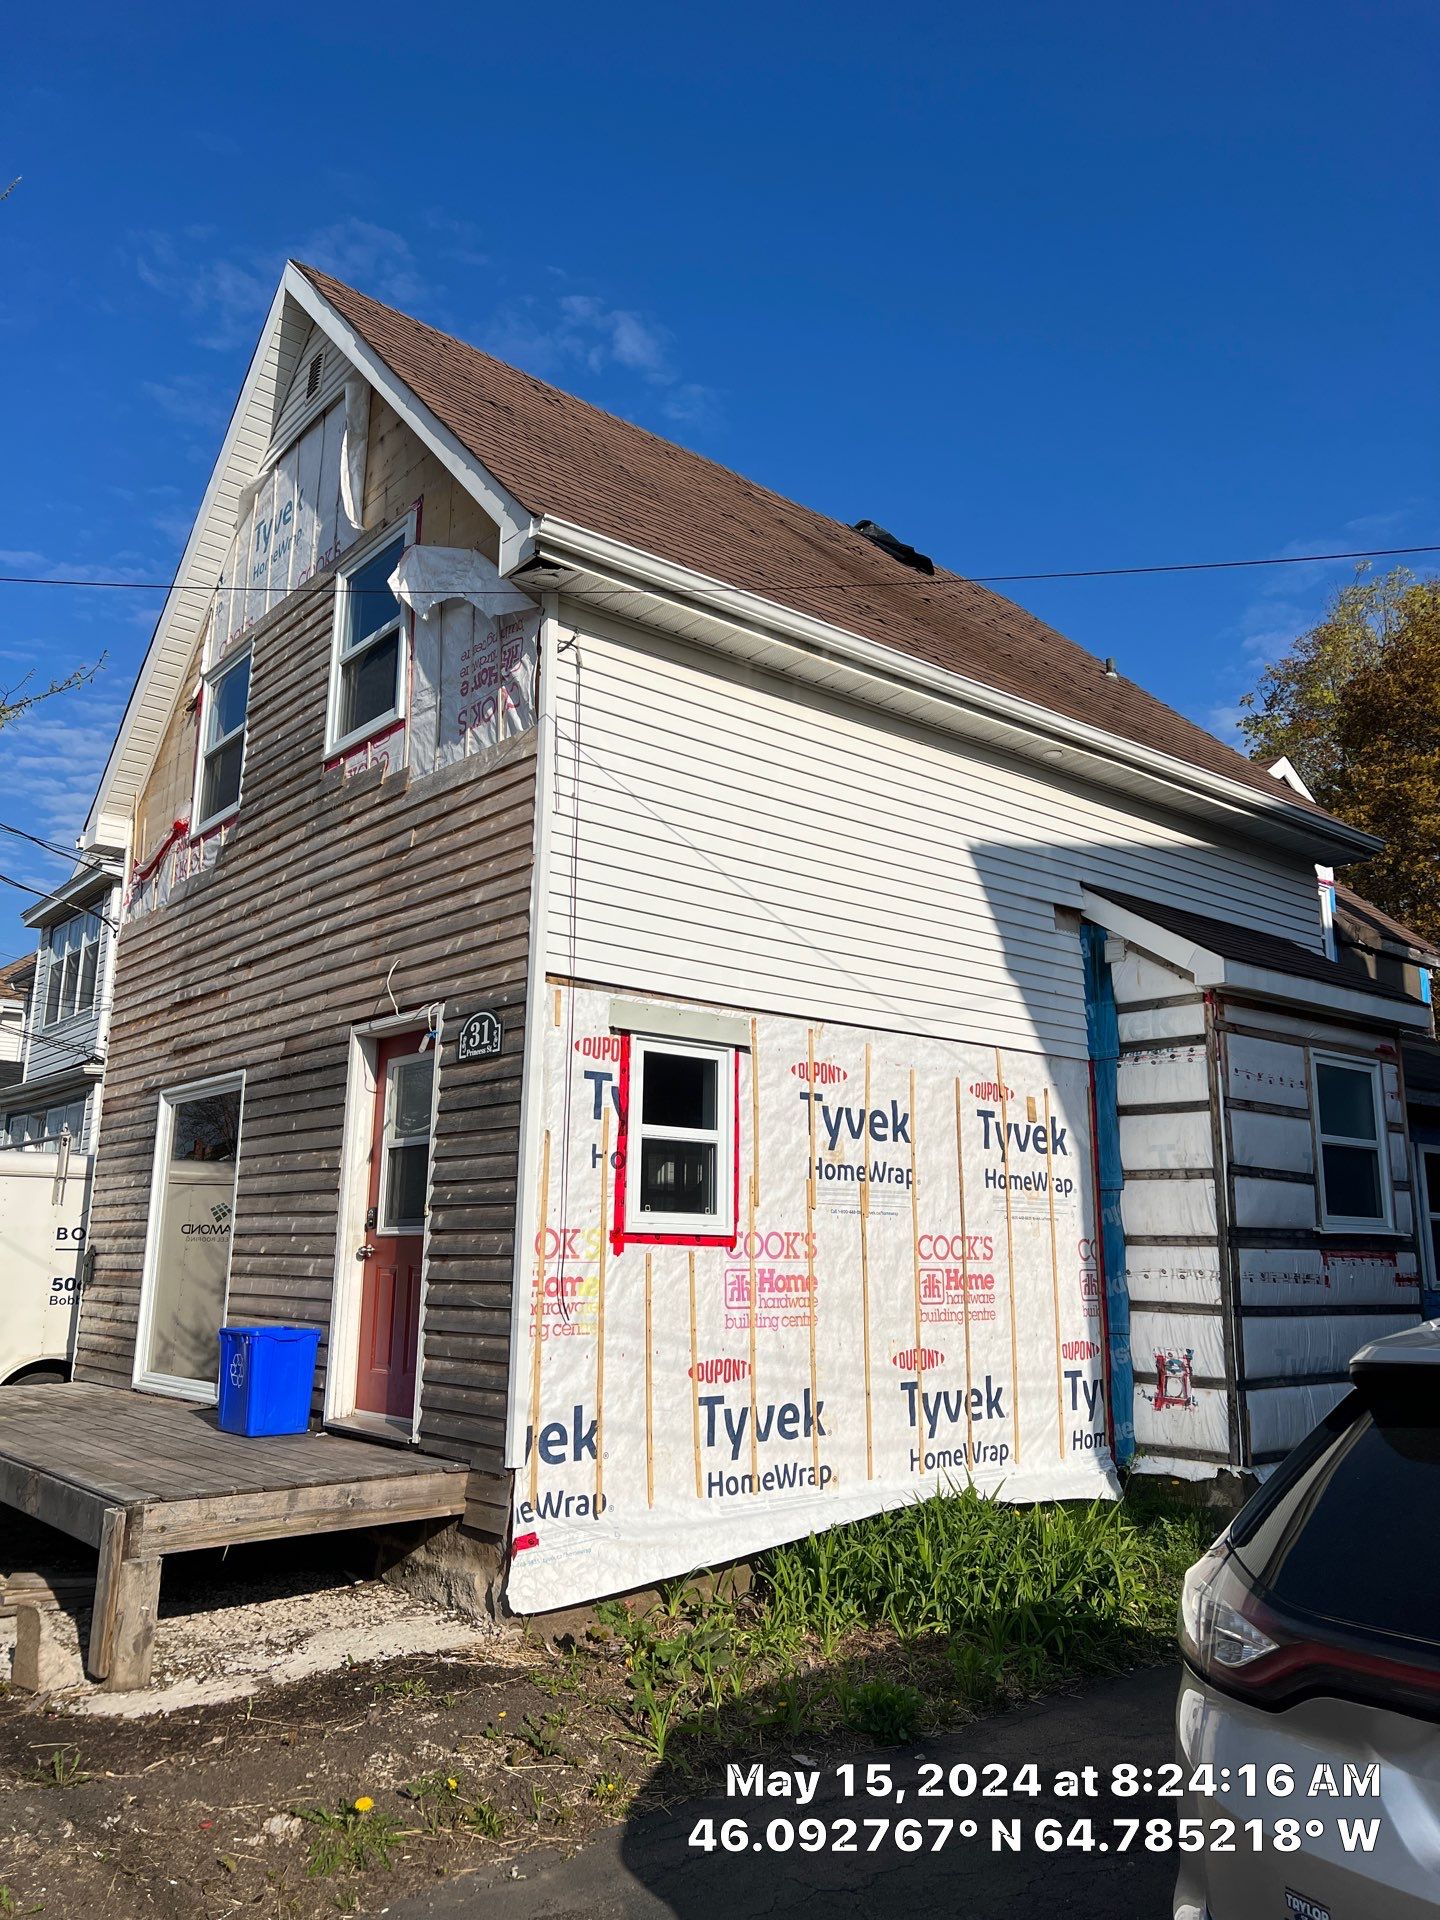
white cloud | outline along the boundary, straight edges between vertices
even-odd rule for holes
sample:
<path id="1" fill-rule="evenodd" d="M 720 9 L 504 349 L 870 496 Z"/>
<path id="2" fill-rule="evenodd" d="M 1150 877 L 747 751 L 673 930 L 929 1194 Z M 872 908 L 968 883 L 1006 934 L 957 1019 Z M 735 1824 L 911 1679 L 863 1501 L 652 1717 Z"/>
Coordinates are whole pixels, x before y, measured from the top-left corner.
<path id="1" fill-rule="evenodd" d="M 663 416 L 678 424 L 703 424 L 716 418 L 718 397 L 711 388 L 681 378 L 676 364 L 673 335 L 665 326 L 635 309 L 613 306 L 594 294 L 566 293 L 550 298 L 530 296 L 501 310 L 482 335 L 482 343 L 492 352 L 544 378 L 563 381 L 578 367 L 596 376 L 618 370 L 635 376 L 656 393 Z"/>
<path id="2" fill-rule="evenodd" d="M 83 825 L 125 704 L 123 689 L 101 680 L 44 701 L 0 730 L 0 789 L 11 797 L 5 813 L 9 823 L 67 847 Z M 54 864 L 43 852 L 5 835 L 6 871 L 19 878 L 52 885 L 57 875 Z M 45 683 L 54 669 L 47 667 L 36 674 L 29 687 Z"/>
<path id="3" fill-rule="evenodd" d="M 222 429 L 228 417 L 228 410 L 217 382 L 194 375 L 178 375 L 167 381 L 143 381 L 140 390 L 166 415 L 180 423 L 212 430 Z"/>

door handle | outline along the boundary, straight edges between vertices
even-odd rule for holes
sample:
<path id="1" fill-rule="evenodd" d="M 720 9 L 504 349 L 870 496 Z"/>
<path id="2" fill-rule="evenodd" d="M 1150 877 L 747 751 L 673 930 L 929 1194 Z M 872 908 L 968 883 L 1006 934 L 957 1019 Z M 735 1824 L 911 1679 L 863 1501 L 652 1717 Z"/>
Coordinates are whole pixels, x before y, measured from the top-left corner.
<path id="1" fill-rule="evenodd" d="M 367 1243 L 360 1245 L 356 1252 L 356 1258 L 363 1261 L 372 1257 L 375 1251 L 374 1245 Z"/>

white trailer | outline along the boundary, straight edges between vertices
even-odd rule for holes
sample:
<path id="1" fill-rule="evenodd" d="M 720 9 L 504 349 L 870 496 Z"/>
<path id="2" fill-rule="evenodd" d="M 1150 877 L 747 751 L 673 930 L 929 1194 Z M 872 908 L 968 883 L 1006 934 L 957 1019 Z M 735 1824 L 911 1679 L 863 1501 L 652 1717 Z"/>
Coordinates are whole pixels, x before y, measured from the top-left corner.
<path id="1" fill-rule="evenodd" d="M 70 1371 L 82 1284 L 86 1229 L 92 1167 L 91 1156 L 70 1152 L 66 1142 L 58 1153 L 17 1151 L 0 1153 L 0 1389 L 16 1380 L 66 1377 Z"/>

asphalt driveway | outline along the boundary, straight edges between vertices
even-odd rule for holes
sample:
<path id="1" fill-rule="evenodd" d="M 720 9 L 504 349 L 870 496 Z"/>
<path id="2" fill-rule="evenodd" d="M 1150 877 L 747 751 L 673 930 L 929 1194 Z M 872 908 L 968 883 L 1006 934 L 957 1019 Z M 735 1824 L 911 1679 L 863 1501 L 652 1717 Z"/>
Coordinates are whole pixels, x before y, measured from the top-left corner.
<path id="1" fill-rule="evenodd" d="M 828 1759 L 812 1804 L 768 1794 L 763 1800 L 711 1794 L 643 1814 L 567 1859 L 539 1853 L 504 1871 L 486 1870 L 447 1881 L 422 1897 L 388 1907 L 395 1920 L 643 1920 L 760 1920 L 781 1920 L 817 1911 L 856 1920 L 910 1920 L 930 1914 L 982 1920 L 1168 1920 L 1175 1855 L 1099 1849 L 1113 1819 L 1178 1814 L 1177 1802 L 1138 1796 L 1057 1799 L 1049 1787 L 1058 1772 L 1094 1767 L 1103 1790 L 1116 1764 L 1156 1767 L 1172 1758 L 1176 1668 L 1137 1672 L 974 1725 L 943 1738 L 900 1749 L 856 1748 L 857 1775 L 871 1762 L 888 1762 L 896 1785 L 908 1787 L 905 1803 L 845 1797 Z M 977 1815 L 977 1838 L 952 1837 L 941 1851 L 900 1852 L 889 1837 L 875 1853 L 867 1851 L 874 1829 L 859 1828 L 857 1852 L 773 1852 L 764 1839 L 770 1820 L 823 1819 L 830 1837 L 844 1832 L 836 1822 L 887 1813 L 893 1818 Z M 943 1766 L 1004 1764 L 1008 1782 L 1023 1763 L 1035 1761 L 1046 1790 L 1039 1796 L 916 1800 L 925 1761 Z M 1031 1838 L 1036 1822 L 1059 1817 L 1068 1831 L 1079 1816 L 1094 1820 L 1095 1850 L 1038 1851 Z M 747 1821 L 745 1852 L 703 1851 L 688 1843 L 699 1821 Z M 1020 1821 L 1027 1842 L 1019 1853 L 991 1850 L 991 1820 Z"/>

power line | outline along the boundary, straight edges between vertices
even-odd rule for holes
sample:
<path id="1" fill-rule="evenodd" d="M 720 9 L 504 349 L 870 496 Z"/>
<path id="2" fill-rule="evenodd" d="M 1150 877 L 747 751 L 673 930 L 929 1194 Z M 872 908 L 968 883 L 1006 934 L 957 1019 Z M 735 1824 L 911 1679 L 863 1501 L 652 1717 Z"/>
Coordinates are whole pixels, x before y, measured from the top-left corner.
<path id="1" fill-rule="evenodd" d="M 76 849 L 68 849 L 0 820 L 0 830 L 9 833 L 59 857 L 72 860 L 79 866 L 89 868 L 102 873 L 109 873 L 109 869 L 103 862 L 87 858 Z"/>
<path id="2" fill-rule="evenodd" d="M 31 895 L 42 901 L 64 904 L 63 897 L 55 892 L 43 890 L 16 879 L 4 873 L 0 873 L 0 883 Z M 76 913 L 91 913 L 113 932 L 118 933 L 119 929 L 115 922 L 104 912 L 95 907 L 87 908 L 76 907 Z"/>
<path id="3" fill-rule="evenodd" d="M 1288 566 L 1366 559 L 1409 557 L 1440 553 L 1440 543 L 1375 549 L 1358 549 L 1293 555 L 1020 572 L 989 575 L 930 575 L 919 573 L 890 580 L 856 580 L 806 581 L 798 583 L 813 588 L 872 591 L 891 586 L 922 586 L 930 588 L 1156 575 Z M 167 581 L 131 581 L 101 578 L 61 579 L 53 576 L 0 575 L 0 584 L 157 592 L 168 592 L 189 585 L 191 591 L 212 591 L 177 578 Z M 271 594 L 283 597 L 301 589 L 287 586 L 226 586 L 222 591 L 232 594 Z M 778 583 L 772 581 L 756 587 L 722 586 L 723 591 L 763 593 Z M 389 594 L 389 587 L 349 588 L 352 594 Z M 326 588 L 331 582 L 322 579 L 316 586 Z"/>

